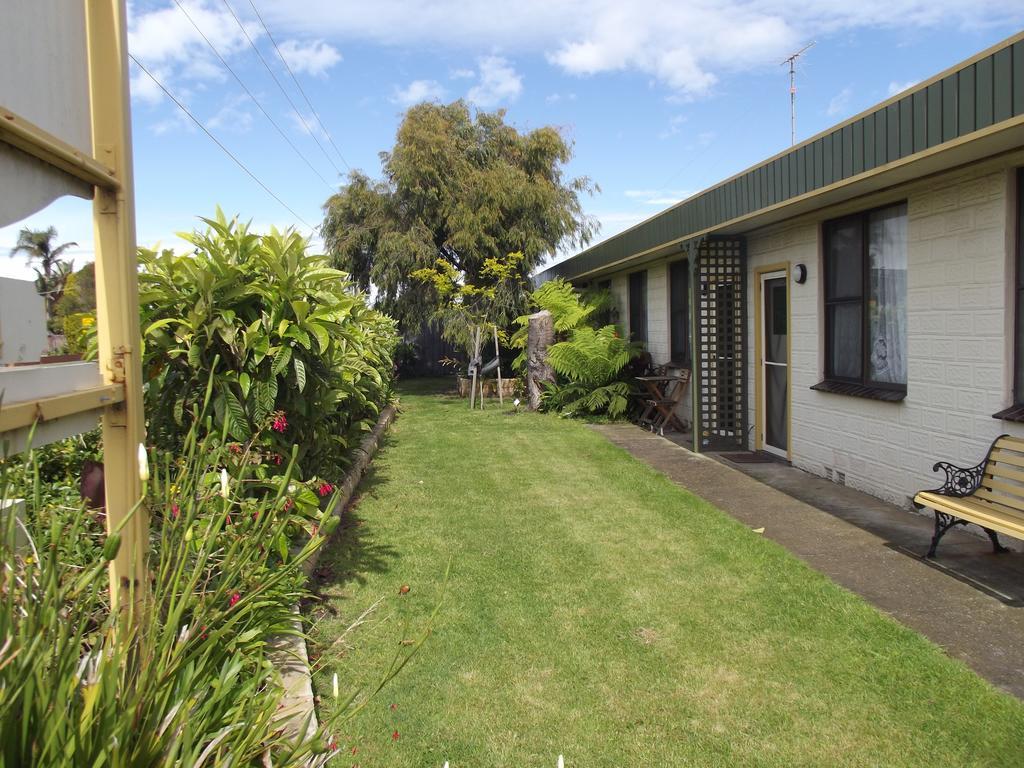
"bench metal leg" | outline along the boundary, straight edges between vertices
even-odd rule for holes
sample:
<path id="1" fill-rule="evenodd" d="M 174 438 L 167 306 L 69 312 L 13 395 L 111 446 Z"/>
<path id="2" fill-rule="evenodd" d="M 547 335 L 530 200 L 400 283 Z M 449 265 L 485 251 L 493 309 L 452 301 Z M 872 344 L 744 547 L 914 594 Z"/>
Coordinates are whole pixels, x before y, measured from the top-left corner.
<path id="1" fill-rule="evenodd" d="M 930 547 L 926 556 L 928 558 L 934 558 L 939 541 L 949 529 L 956 525 L 966 525 L 967 521 L 960 519 L 948 514 L 936 511 L 935 514 L 936 519 L 934 532 Z"/>
<path id="2" fill-rule="evenodd" d="M 993 553 L 996 554 L 1011 551 L 999 543 L 997 532 L 989 528 L 983 528 L 983 529 L 989 537 L 993 546 Z"/>

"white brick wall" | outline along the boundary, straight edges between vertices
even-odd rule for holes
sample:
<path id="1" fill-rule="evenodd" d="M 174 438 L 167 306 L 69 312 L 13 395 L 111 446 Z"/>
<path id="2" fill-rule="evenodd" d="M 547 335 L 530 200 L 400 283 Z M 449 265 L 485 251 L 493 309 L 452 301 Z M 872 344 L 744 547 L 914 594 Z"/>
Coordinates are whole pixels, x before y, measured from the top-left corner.
<path id="1" fill-rule="evenodd" d="M 904 506 L 915 491 L 937 484 L 930 466 L 939 459 L 967 466 L 979 462 L 993 437 L 1006 432 L 1024 437 L 1024 425 L 997 421 L 990 416 L 1009 404 L 1012 366 L 1006 330 L 1013 316 L 1008 297 L 1008 231 L 1012 231 L 1008 197 L 1011 162 L 1000 167 L 991 163 L 916 183 L 873 200 L 749 234 L 749 344 L 753 348 L 755 268 L 780 262 L 805 263 L 809 273 L 805 285 L 790 284 L 792 323 L 792 464 L 817 474 L 825 474 L 826 468 L 846 473 L 846 484 Z M 821 266 L 819 233 L 822 220 L 897 200 L 901 196 L 908 201 L 908 394 L 903 403 L 888 403 L 813 391 L 808 388 L 824 377 Z M 754 368 L 749 371 L 749 392 L 754 393 Z"/>

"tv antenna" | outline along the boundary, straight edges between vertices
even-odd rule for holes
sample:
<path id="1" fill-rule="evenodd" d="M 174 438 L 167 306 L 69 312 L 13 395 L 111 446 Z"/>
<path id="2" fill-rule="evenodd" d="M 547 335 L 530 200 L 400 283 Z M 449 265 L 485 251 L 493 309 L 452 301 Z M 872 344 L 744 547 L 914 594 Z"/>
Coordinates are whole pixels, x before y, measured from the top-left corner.
<path id="1" fill-rule="evenodd" d="M 789 65 L 790 86 L 791 108 L 791 145 L 795 145 L 796 141 L 796 97 L 795 74 L 795 61 L 817 43 L 812 41 L 796 52 L 792 54 L 783 60 L 779 65 Z"/>

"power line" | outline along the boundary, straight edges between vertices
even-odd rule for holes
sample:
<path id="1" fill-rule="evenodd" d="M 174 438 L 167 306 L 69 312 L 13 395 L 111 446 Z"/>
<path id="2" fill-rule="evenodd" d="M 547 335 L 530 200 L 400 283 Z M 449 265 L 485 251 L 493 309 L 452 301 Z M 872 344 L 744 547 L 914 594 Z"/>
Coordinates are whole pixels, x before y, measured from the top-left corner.
<path id="1" fill-rule="evenodd" d="M 223 4 L 227 8 L 251 46 L 297 115 L 301 123 L 339 175 L 341 175 L 341 171 L 321 143 L 314 132 L 307 123 L 291 98 L 283 87 L 267 61 L 263 56 L 227 0 L 222 0 Z"/>
<path id="2" fill-rule="evenodd" d="M 171 93 L 164 84 L 151 73 L 133 54 L 129 52 L 129 57 L 187 116 L 224 152 L 251 178 L 282 206 L 307 228 L 314 232 L 317 230 L 307 222 L 276 194 L 263 182 L 210 131 L 192 114 L 190 110 Z"/>
<path id="3" fill-rule="evenodd" d="M 320 117 L 280 49 L 258 10 L 253 0 L 249 0 L 250 5 L 285 67 L 323 131 L 326 137 L 342 162 L 350 171 L 352 170 L 334 141 L 331 134 Z"/>
<path id="4" fill-rule="evenodd" d="M 263 106 L 219 52 L 179 0 L 174 0 L 178 7 L 190 22 L 216 56 L 278 132 L 318 178 L 333 192 L 334 188 L 316 169 L 309 160 L 305 157 Z"/>

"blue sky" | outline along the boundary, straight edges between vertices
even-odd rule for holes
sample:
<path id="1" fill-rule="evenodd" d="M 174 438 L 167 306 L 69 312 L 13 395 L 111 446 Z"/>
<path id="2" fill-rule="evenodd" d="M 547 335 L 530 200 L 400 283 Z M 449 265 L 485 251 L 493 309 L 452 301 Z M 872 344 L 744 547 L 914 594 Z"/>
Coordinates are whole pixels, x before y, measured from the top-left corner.
<path id="1" fill-rule="evenodd" d="M 337 154 L 280 61 L 248 0 L 179 0 L 303 156 L 299 157 L 217 59 L 174 0 L 130 1 L 130 49 L 218 139 L 295 212 L 294 216 L 249 178 L 133 65 L 132 81 L 138 241 L 185 248 L 173 233 L 190 228 L 217 205 L 253 221 L 256 228 L 318 225 L 323 203 L 351 166 L 379 176 L 379 152 L 390 148 L 403 110 L 416 101 L 466 98 L 482 109 L 507 109 L 506 119 L 521 129 L 555 124 L 576 146 L 568 174 L 590 176 L 602 189 L 584 205 L 602 224 L 598 240 L 620 231 L 669 205 L 787 147 L 790 139 L 788 77 L 779 61 L 808 42 L 817 43 L 798 64 L 797 139 L 804 139 L 1019 31 L 1024 24 L 1024 3 L 1005 0 L 976 3 L 946 0 L 822 0 L 813 3 L 719 0 L 668 2 L 524 0 L 513 7 L 472 0 L 253 0 L 342 156 Z M 88 202 L 66 198 L 19 224 L 0 230 L 0 254 L 11 248 L 19 226 L 58 226 L 61 240 L 77 240 L 76 262 L 91 260 L 91 216 Z M 0 275 L 29 277 L 21 257 L 0 259 Z M 246 39 L 244 27 L 299 110 L 293 109 Z"/>

